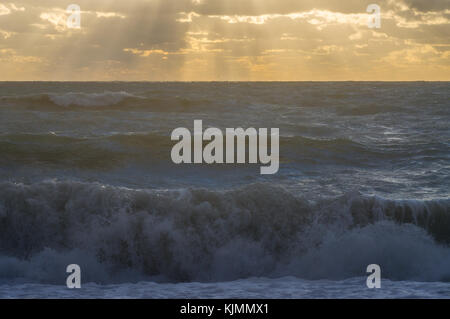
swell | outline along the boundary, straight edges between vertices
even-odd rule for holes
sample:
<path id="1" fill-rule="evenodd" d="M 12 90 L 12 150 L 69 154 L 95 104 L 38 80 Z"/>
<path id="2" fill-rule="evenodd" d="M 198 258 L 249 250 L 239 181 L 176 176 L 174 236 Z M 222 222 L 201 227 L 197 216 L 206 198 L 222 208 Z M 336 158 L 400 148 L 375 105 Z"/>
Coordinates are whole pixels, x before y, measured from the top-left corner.
<path id="1" fill-rule="evenodd" d="M 115 105 L 127 100 L 139 100 L 141 97 L 133 95 L 123 91 L 117 92 L 110 92 L 106 91 L 102 93 L 93 93 L 71 92 L 62 94 L 50 93 L 33 94 L 29 95 L 8 96 L 4 96 L 0 98 L 3 103 L 14 103 L 18 105 L 24 105 L 37 108 L 45 106 L 53 106 L 68 107 L 72 106 L 87 107 L 95 107 L 111 105 Z"/>
<path id="2" fill-rule="evenodd" d="M 365 267 L 372 263 L 380 263 L 385 279 L 402 280 L 450 281 L 450 199 L 425 201 L 391 200 L 354 193 L 313 203 L 282 188 L 261 184 L 226 190 L 186 189 L 170 190 L 130 189 L 97 184 L 68 182 L 46 182 L 28 185 L 11 183 L 0 183 L 0 279 L 24 278 L 42 282 L 64 282 L 65 273 L 54 271 L 70 263 L 79 263 L 85 274 L 84 280 L 99 282 L 125 282 L 147 279 L 176 282 L 189 281 L 219 281 L 260 276 L 294 276 L 317 279 L 323 278 L 338 279 L 365 275 Z"/>
<path id="3" fill-rule="evenodd" d="M 80 137 L 59 135 L 53 133 L 41 134 L 6 134 L 0 135 L 0 150 L 2 154 L 0 162 L 6 165 L 13 163 L 27 164 L 32 163 L 50 164 L 86 168 L 112 168 L 125 165 L 126 163 L 135 162 L 142 164 L 159 162 L 163 164 L 171 162 L 170 156 L 171 148 L 177 143 L 171 140 L 169 131 L 165 135 L 161 132 L 151 132 L 147 133 L 138 133 L 116 134 L 101 136 Z M 346 138 L 334 139 L 315 139 L 301 136 L 289 137 L 282 137 L 280 139 L 280 159 L 282 163 L 306 163 L 329 162 L 334 164 L 353 165 L 371 165 L 379 160 L 402 159 L 410 159 L 417 156 L 427 160 L 446 159 L 446 148 L 429 142 L 420 149 L 416 145 L 411 149 L 400 149 L 384 148 L 374 145 L 366 145 Z M 245 145 L 248 151 L 248 138 Z"/>
<path id="4" fill-rule="evenodd" d="M 8 96 L 4 96 L 0 97 L 0 107 L 6 107 L 21 108 L 26 110 L 45 111 L 53 111 L 76 110 L 88 111 L 105 110 L 118 110 L 137 111 L 142 110 L 147 111 L 168 112 L 182 112 L 201 107 L 209 108 L 214 107 L 215 103 L 207 99 L 175 96 L 162 96 L 148 97 L 132 94 L 125 91 L 118 91 L 114 92 L 106 91 L 102 93 L 95 93 L 73 92 L 59 94 L 55 93 L 45 93 L 28 95 Z"/>
<path id="5" fill-rule="evenodd" d="M 156 134 L 131 134 L 89 137 L 81 137 L 61 136 L 49 133 L 50 134 L 14 134 L 0 135 L 0 149 L 2 153 L 0 160 L 4 165 L 19 164 L 48 164 L 91 169 L 107 169 L 122 166 L 131 161 L 145 162 L 152 163 L 156 161 L 170 160 L 170 154 L 171 142 L 170 137 Z"/>

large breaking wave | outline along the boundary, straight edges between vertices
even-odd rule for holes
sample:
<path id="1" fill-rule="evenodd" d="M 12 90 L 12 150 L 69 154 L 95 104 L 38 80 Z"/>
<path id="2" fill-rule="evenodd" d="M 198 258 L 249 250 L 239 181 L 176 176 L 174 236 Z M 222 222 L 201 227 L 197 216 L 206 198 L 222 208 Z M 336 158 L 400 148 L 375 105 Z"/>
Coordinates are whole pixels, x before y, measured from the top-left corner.
<path id="1" fill-rule="evenodd" d="M 133 189 L 90 183 L 48 181 L 29 185 L 5 182 L 0 184 L 0 280 L 29 280 L 50 283 L 64 283 L 66 265 L 73 263 L 81 264 L 84 282 L 91 281 L 103 283 L 136 281 L 148 279 L 173 282 L 194 281 L 219 281 L 262 276 L 266 277 L 293 276 L 310 279 L 339 279 L 365 275 L 365 266 L 374 263 L 380 264 L 385 278 L 397 280 L 450 281 L 450 199 L 424 201 L 392 200 L 352 193 L 332 199 L 325 199 L 312 202 L 283 188 L 260 184 L 225 190 L 188 189 L 170 190 Z"/>

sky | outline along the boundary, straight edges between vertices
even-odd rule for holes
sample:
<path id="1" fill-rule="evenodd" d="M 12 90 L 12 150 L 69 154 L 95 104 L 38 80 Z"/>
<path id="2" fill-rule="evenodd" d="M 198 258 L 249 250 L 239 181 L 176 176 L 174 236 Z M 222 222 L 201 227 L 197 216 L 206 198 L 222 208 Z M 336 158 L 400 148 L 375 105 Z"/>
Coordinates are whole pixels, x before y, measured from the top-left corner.
<path id="1" fill-rule="evenodd" d="M 450 0 L 196 0 L 34 0 L 0 1 L 0 81 L 115 81 L 339 81 L 344 80 L 367 81 L 396 81 L 415 80 L 438 81 L 450 80 Z M 80 28 L 66 23 L 73 16 L 66 10 L 71 3 L 80 6 Z M 367 6 L 374 3 L 380 7 L 380 28 L 369 26 L 369 21 L 375 21 L 373 13 L 367 13 Z"/>

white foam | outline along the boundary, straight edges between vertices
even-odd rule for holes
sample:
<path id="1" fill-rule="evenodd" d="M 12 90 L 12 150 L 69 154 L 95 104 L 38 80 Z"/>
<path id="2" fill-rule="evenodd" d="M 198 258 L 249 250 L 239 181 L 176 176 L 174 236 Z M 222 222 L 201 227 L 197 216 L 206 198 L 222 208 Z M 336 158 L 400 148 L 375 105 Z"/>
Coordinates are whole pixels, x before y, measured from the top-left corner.
<path id="1" fill-rule="evenodd" d="M 101 285 L 86 283 L 82 285 L 82 289 L 67 289 L 64 284 L 52 285 L 19 283 L 0 285 L 0 298 L 114 298 L 140 298 L 149 299 L 156 298 L 163 299 L 167 298 L 178 299 L 202 299 L 219 298 L 232 299 L 236 298 L 243 299 L 266 299 L 279 298 L 284 299 L 321 298 L 422 298 L 445 299 L 449 298 L 450 292 L 450 283 L 430 283 L 406 281 L 398 281 L 382 280 L 382 289 L 367 289 L 365 277 L 359 277 L 338 281 L 323 280 L 317 281 L 305 280 L 293 277 L 285 277 L 276 279 L 264 278 L 251 278 L 228 282 L 202 283 L 180 283 L 176 284 L 168 283 L 142 282 L 132 284 L 128 283 L 116 285 Z"/>
<path id="2" fill-rule="evenodd" d="M 19 277 L 46 282 L 57 282 L 64 273 L 54 277 L 54 269 L 61 269 L 65 263 L 79 263 L 91 276 L 91 280 L 103 283 L 114 281 L 127 282 L 148 277 L 159 276 L 161 280 L 176 281 L 224 281 L 255 276 L 296 276 L 315 279 L 339 279 L 365 275 L 367 264 L 380 263 L 386 278 L 433 281 L 448 281 L 450 277 L 450 248 L 435 242 L 425 230 L 412 224 L 396 223 L 387 216 L 380 216 L 362 225 L 354 224 L 361 220 L 361 216 L 354 216 L 354 210 L 347 201 L 362 201 L 358 209 L 360 215 L 371 216 L 373 207 L 371 200 L 355 194 L 315 206 L 281 188 L 260 184 L 224 191 L 210 191 L 202 189 L 189 189 L 165 191 L 127 189 L 104 185 L 74 182 L 46 182 L 29 185 L 0 183 L 0 248 L 3 257 L 9 256 L 15 259 L 0 260 L 0 272 L 7 278 Z"/>

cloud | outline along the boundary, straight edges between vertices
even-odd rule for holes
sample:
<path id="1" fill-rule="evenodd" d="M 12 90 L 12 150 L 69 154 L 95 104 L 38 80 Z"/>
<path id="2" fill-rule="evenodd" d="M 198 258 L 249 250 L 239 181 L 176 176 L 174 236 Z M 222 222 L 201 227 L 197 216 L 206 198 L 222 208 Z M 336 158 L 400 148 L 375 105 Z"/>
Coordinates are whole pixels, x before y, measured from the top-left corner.
<path id="1" fill-rule="evenodd" d="M 10 14 L 15 11 L 23 11 L 26 9 L 23 7 L 17 7 L 14 3 L 4 4 L 0 3 L 0 16 Z"/>
<path id="2" fill-rule="evenodd" d="M 450 0 L 404 0 L 404 2 L 408 8 L 423 12 L 438 11 L 442 11 L 449 10 L 450 8 Z"/>
<path id="3" fill-rule="evenodd" d="M 411 79 L 412 69 L 424 79 L 449 79 L 450 0 L 382 0 L 377 2 L 381 7 L 382 29 L 369 29 L 367 23 L 369 15 L 366 11 L 368 2 L 360 0 L 155 0 L 76 0 L 81 9 L 81 29 L 67 28 L 67 4 L 57 0 L 18 0 L 0 4 L 0 50 L 5 50 L 1 60 L 10 62 L 0 64 L 0 79 L 83 80 L 290 80 L 392 79 L 392 73 L 399 79 Z M 23 62 L 33 66 L 23 69 Z M 419 65 L 424 69 L 418 72 Z"/>

